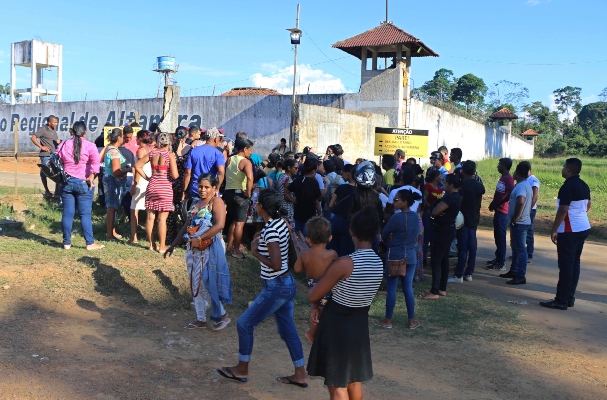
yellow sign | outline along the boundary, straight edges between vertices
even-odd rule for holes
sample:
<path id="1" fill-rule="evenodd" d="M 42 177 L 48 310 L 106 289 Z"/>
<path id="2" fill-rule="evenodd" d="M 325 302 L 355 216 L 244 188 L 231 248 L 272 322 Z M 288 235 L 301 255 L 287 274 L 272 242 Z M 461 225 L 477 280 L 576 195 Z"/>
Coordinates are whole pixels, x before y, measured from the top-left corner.
<path id="1" fill-rule="evenodd" d="M 375 127 L 375 141 L 374 154 L 380 156 L 386 154 L 394 154 L 397 149 L 401 149 L 405 151 L 406 157 L 421 158 L 428 158 L 428 130 L 405 129 L 395 128 L 383 128 Z"/>
<path id="2" fill-rule="evenodd" d="M 124 127 L 108 126 L 104 126 L 103 129 L 104 146 L 107 146 L 109 143 L 107 136 L 110 131 L 116 128 L 123 130 Z M 133 131 L 133 137 L 135 137 L 131 140 L 136 140 L 136 136 L 138 132 L 142 130 L 142 127 L 138 126 L 140 127 L 132 127 Z"/>

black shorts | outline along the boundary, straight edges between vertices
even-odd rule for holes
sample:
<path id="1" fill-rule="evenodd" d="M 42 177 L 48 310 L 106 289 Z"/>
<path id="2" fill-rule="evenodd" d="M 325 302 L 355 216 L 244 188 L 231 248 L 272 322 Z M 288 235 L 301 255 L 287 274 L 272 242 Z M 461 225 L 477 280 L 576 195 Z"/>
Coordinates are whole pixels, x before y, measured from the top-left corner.
<path id="1" fill-rule="evenodd" d="M 225 190 L 222 197 L 226 205 L 227 215 L 231 218 L 233 222 L 246 222 L 248 212 L 250 204 L 250 198 L 245 197 L 243 193 L 236 193 L 236 190 L 230 189 L 232 190 Z"/>

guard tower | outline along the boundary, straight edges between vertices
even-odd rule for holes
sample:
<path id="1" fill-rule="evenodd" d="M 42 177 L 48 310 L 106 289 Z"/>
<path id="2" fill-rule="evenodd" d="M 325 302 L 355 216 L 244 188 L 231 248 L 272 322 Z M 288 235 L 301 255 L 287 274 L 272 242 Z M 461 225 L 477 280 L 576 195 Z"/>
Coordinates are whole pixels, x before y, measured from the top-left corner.
<path id="1" fill-rule="evenodd" d="M 396 26 L 391 21 L 387 21 L 378 26 L 360 34 L 336 43 L 332 46 L 353 55 L 361 60 L 361 93 L 365 98 L 370 90 L 375 90 L 376 94 L 382 93 L 392 98 L 385 98 L 373 97 L 368 100 L 394 100 L 398 102 L 394 105 L 399 109 L 394 116 L 389 113 L 392 126 L 408 127 L 408 115 L 410 95 L 410 83 L 411 61 L 412 57 L 439 56 L 419 39 Z M 378 59 L 384 59 L 385 70 L 378 69 Z M 387 85 L 391 86 L 389 91 L 394 91 L 393 95 L 386 93 Z"/>
<path id="2" fill-rule="evenodd" d="M 10 91 L 11 104 L 15 105 L 15 93 L 29 95 L 31 99 L 31 103 L 39 103 L 41 98 L 54 94 L 56 102 L 62 102 L 62 45 L 44 42 L 36 40 L 11 43 L 11 68 Z M 31 67 L 31 86 L 27 89 L 16 89 L 16 66 Z M 57 85 L 56 90 L 50 90 L 43 87 L 43 69 L 49 69 L 56 68 L 56 79 Z"/>

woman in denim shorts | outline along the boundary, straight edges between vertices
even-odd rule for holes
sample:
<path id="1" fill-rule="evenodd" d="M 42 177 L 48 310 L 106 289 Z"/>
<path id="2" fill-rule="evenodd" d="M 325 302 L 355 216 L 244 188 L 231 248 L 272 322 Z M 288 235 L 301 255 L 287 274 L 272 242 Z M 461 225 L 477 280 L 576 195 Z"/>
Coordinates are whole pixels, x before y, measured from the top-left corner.
<path id="1" fill-rule="evenodd" d="M 106 220 L 107 236 L 106 241 L 122 239 L 122 236 L 117 233 L 115 229 L 115 220 L 116 212 L 121 206 L 121 202 L 126 186 L 126 178 L 128 173 L 132 171 L 132 166 L 127 167 L 125 158 L 121 154 L 118 148 L 123 142 L 122 129 L 116 128 L 108 133 L 108 140 L 110 144 L 104 149 L 104 171 L 103 182 L 105 193 L 105 200 L 107 209 Z"/>

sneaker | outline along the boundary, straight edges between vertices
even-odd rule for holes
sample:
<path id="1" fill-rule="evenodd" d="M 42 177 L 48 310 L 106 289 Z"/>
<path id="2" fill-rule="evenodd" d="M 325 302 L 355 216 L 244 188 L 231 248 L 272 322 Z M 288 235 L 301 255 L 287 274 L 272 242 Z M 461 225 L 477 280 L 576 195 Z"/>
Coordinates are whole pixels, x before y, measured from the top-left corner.
<path id="1" fill-rule="evenodd" d="M 465 281 L 470 282 L 472 281 L 472 275 L 464 275 L 463 278 Z"/>
<path id="2" fill-rule="evenodd" d="M 491 265 L 497 262 L 497 259 L 494 259 L 486 262 L 487 265 Z"/>
<path id="3" fill-rule="evenodd" d="M 496 271 L 505 271 L 508 269 L 505 266 L 505 264 L 499 264 L 497 263 L 493 265 L 492 268 L 487 268 Z"/>
<path id="4" fill-rule="evenodd" d="M 448 283 L 463 283 L 463 279 L 462 277 L 458 277 L 454 275 L 448 278 Z"/>

